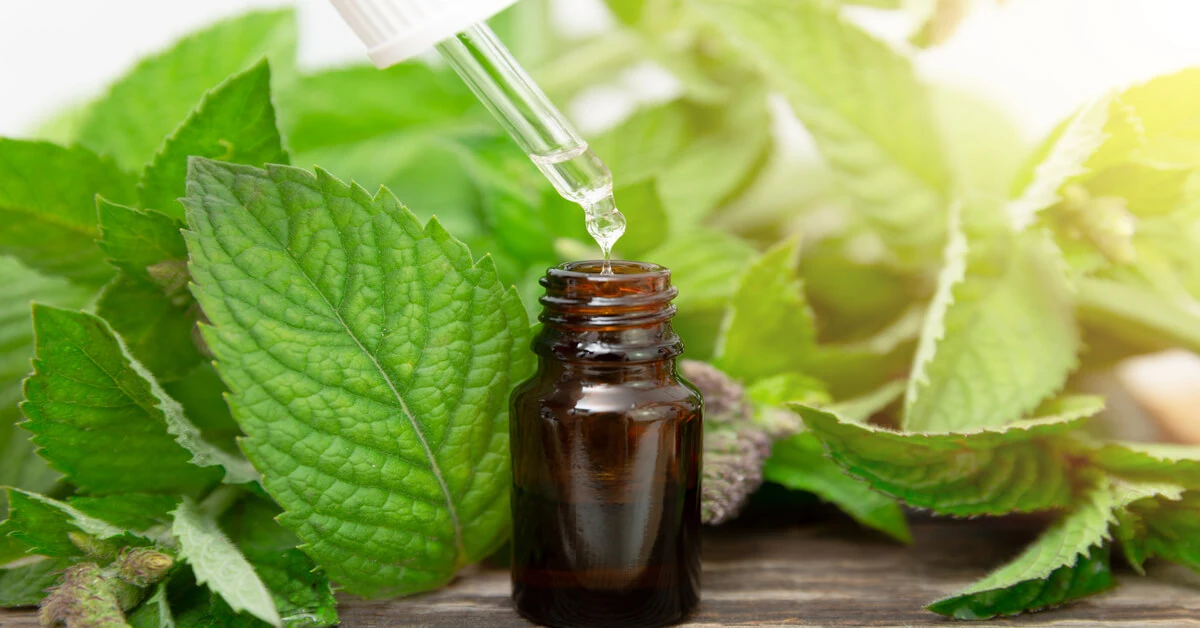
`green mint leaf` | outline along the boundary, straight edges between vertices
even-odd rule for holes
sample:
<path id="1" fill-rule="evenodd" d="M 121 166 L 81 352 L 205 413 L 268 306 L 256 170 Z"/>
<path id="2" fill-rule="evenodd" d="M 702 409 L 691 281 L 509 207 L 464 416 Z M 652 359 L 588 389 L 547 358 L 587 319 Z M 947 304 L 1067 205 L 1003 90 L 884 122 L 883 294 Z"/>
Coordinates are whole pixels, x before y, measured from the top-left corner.
<path id="1" fill-rule="evenodd" d="M 617 126 L 589 140 L 589 147 L 603 159 L 614 175 L 614 180 L 628 185 L 654 178 L 679 154 L 690 138 L 687 106 L 682 100 L 641 109 Z"/>
<path id="2" fill-rule="evenodd" d="M 545 203 L 543 195 L 545 179 L 516 148 L 509 137 L 473 142 L 464 147 L 462 166 L 470 176 L 480 195 L 479 208 L 485 224 L 499 246 L 499 250 L 520 261 L 540 268 L 558 261 L 554 249 L 555 234 L 548 228 L 549 224 L 542 212 L 536 210 Z M 584 224 L 578 205 L 570 204 L 567 212 L 577 220 L 576 225 Z"/>
<path id="3" fill-rule="evenodd" d="M 873 416 L 903 397 L 905 389 L 905 383 L 901 381 L 895 381 L 884 385 L 877 389 L 859 397 L 845 400 L 831 406 L 831 412 L 846 421 L 858 423 L 866 423 Z"/>
<path id="4" fill-rule="evenodd" d="M 618 247 L 624 257 L 628 259 L 642 259 L 647 253 L 663 243 L 666 237 L 671 223 L 664 208 L 658 186 L 654 180 L 647 180 L 639 183 L 618 187 L 614 192 L 619 208 L 626 217 L 628 224 L 626 232 L 620 239 Z M 582 223 L 582 216 L 576 211 L 571 211 L 569 218 Z"/>
<path id="5" fill-rule="evenodd" d="M 77 531 L 101 540 L 124 536 L 127 531 L 103 520 L 89 515 L 71 505 L 37 494 L 8 488 L 10 507 L 9 518 L 4 524 L 4 529 L 28 548 L 30 553 L 53 557 L 69 557 L 82 555 L 83 551 L 73 543 L 67 535 Z"/>
<path id="6" fill-rule="evenodd" d="M 102 238 L 97 242 L 112 264 L 122 271 L 105 287 L 97 304 L 97 314 L 106 319 L 125 341 L 132 355 L 148 368 L 161 382 L 175 381 L 186 375 L 201 361 L 193 336 L 199 310 L 187 289 L 190 276 L 186 268 L 187 252 L 181 231 L 182 223 L 156 210 L 142 210 L 119 205 L 100 198 L 97 203 Z"/>
<path id="7" fill-rule="evenodd" d="M 1138 347 L 1153 351 L 1171 347 L 1179 347 L 1200 352 L 1200 317 L 1183 303 L 1169 297 L 1152 287 L 1132 282 L 1093 278 L 1080 279 L 1076 297 L 1078 315 L 1082 323 Z"/>
<path id="8" fill-rule="evenodd" d="M 131 492 L 164 493 L 188 493 L 208 486 L 221 475 L 203 467 L 224 466 L 226 482 L 247 482 L 257 477 L 246 461 L 226 453 L 201 440 L 199 432 L 183 414 L 181 406 L 165 394 L 149 372 L 129 356 L 127 349 L 103 320 L 89 314 L 36 305 L 33 313 L 37 339 L 35 374 L 26 381 L 24 411 L 29 420 L 25 425 L 44 458 L 83 491 L 96 494 Z"/>
<path id="9" fill-rule="evenodd" d="M 344 173 L 349 180 L 372 189 L 382 186 L 403 195 L 407 206 L 423 220 L 436 216 L 445 227 L 463 239 L 472 239 L 486 236 L 488 232 L 483 213 L 483 189 L 471 167 L 480 159 L 457 138 L 440 131 L 414 130 L 413 133 L 395 133 L 371 138 L 359 142 L 296 153 L 295 162 L 321 164 L 335 172 Z"/>
<path id="10" fill-rule="evenodd" d="M 805 371 L 815 346 L 816 333 L 811 312 L 803 292 L 803 287 L 796 270 L 800 244 L 798 239 L 792 238 L 775 245 L 746 270 L 730 303 L 722 335 L 718 341 L 716 365 L 730 375 L 751 383 L 760 379 L 783 373 Z"/>
<path id="11" fill-rule="evenodd" d="M 1140 571 L 1145 560 L 1155 556 L 1183 565 L 1200 573 L 1200 549 L 1194 541 L 1200 537 L 1200 492 L 1192 490 L 1184 492 L 1165 491 L 1159 495 L 1132 503 L 1122 519 L 1118 534 L 1127 557 L 1135 568 Z"/>
<path id="12" fill-rule="evenodd" d="M 978 211 L 973 218 L 988 218 L 983 224 L 1006 224 L 1002 204 L 1010 198 L 1015 180 L 1029 158 L 1029 149 L 1023 136 L 1023 131 L 1013 118 L 1008 107 L 964 86 L 933 83 L 930 88 L 937 120 L 943 136 L 954 140 L 946 143 L 945 149 L 956 186 L 968 206 L 990 207 L 995 216 L 982 217 Z"/>
<path id="13" fill-rule="evenodd" d="M 266 170 L 193 159 L 188 188 L 189 240 L 197 297 L 214 326 L 204 334 L 232 391 L 233 413 L 248 436 L 242 446 L 263 474 L 265 487 L 286 510 L 279 520 L 305 542 L 304 550 L 349 592 L 372 595 L 422 591 L 445 584 L 461 566 L 487 556 L 499 546 L 507 533 L 507 394 L 529 368 L 527 317 L 514 291 L 503 289 L 488 258 L 476 264 L 467 249 L 434 220 L 424 226 L 386 190 L 373 197 L 362 188 L 341 183 L 328 174 L 275 165 Z M 365 516 L 365 504 L 387 504 L 377 515 Z M 296 490 L 297 482 L 328 487 L 318 492 Z"/>
<path id="14" fill-rule="evenodd" d="M 294 534 L 278 525 L 275 519 L 281 513 L 277 506 L 264 498 L 249 498 L 241 501 L 222 518 L 222 526 L 249 561 L 271 593 L 285 626 L 302 626 L 308 628 L 319 628 L 336 625 L 338 621 L 334 596 L 328 577 L 297 547 L 301 542 Z"/>
<path id="15" fill-rule="evenodd" d="M 713 229 L 701 228 L 690 232 L 670 236 L 664 243 L 651 252 L 646 253 L 645 258 L 667 267 L 672 270 L 672 282 L 680 291 L 675 303 L 681 311 L 723 308 L 736 292 L 741 278 L 749 264 L 757 257 L 757 253 L 750 244 L 730 234 Z"/>
<path id="16" fill-rule="evenodd" d="M 186 245 L 181 234 L 182 222 L 154 209 L 138 209 L 115 203 L 101 197 L 96 200 L 100 239 L 96 242 L 111 264 L 132 275 L 152 281 L 148 268 L 167 261 L 187 259 Z"/>
<path id="17" fill-rule="evenodd" d="M 777 442 L 764 469 L 764 478 L 792 489 L 810 492 L 827 502 L 832 503 L 863 525 L 880 531 L 902 542 L 909 543 L 912 539 L 903 511 L 895 499 L 872 490 L 868 483 L 850 476 L 835 462 L 828 457 L 820 440 L 813 433 L 805 432 Z M 903 382 L 894 382 L 864 396 L 833 405 L 830 410 L 848 421 L 863 422 L 900 398 L 904 391 Z M 754 401 L 761 403 L 761 397 L 754 393 L 761 386 L 755 385 L 747 392 Z M 788 400 L 777 397 L 772 403 L 781 404 Z M 773 381 L 769 378 L 759 384 Z"/>
<path id="18" fill-rule="evenodd" d="M 161 582 L 156 587 L 153 594 L 133 611 L 127 615 L 127 621 L 132 628 L 175 628 L 176 624 L 169 604 L 167 582 Z"/>
<path id="19" fill-rule="evenodd" d="M 96 313 L 111 323 L 112 328 L 122 337 L 131 356 L 139 361 L 158 379 L 164 382 L 179 380 L 194 368 L 204 359 L 197 350 L 194 338 L 194 331 L 199 310 L 186 291 L 187 274 L 186 267 L 181 261 L 170 271 L 179 274 L 175 299 L 164 295 L 164 288 L 144 279 L 121 272 L 102 292 L 96 306 Z"/>
<path id="20" fill-rule="evenodd" d="M 1125 199 L 1124 205 L 1132 215 L 1142 217 L 1162 216 L 1178 210 L 1181 203 L 1190 199 L 1189 183 L 1195 169 L 1169 165 L 1135 162 L 1125 162 L 1107 168 L 1084 182 L 1091 197 L 1117 197 Z"/>
<path id="21" fill-rule="evenodd" d="M 771 115 L 768 110 L 765 90 L 757 86 L 740 88 L 735 100 L 722 107 L 703 108 L 693 107 L 691 112 L 693 136 L 664 166 L 658 177 L 660 191 L 664 206 L 672 221 L 671 227 L 677 231 L 686 230 L 703 219 L 743 187 L 765 161 L 772 145 Z"/>
<path id="22" fill-rule="evenodd" d="M 1087 453 L 1094 463 L 1111 473 L 1132 480 L 1151 482 L 1173 482 L 1190 489 L 1200 490 L 1200 447 L 1157 443 L 1136 443 L 1113 442 L 1100 444 Z"/>
<path id="23" fill-rule="evenodd" d="M 799 373 L 785 373 L 758 380 L 746 387 L 746 396 L 756 405 L 777 408 L 789 402 L 808 404 L 824 404 L 830 401 L 828 393 L 822 381 Z"/>
<path id="24" fill-rule="evenodd" d="M 184 407 L 185 413 L 201 431 L 205 439 L 229 451 L 239 451 L 235 440 L 242 432 L 233 418 L 225 399 L 228 389 L 221 380 L 211 362 L 205 362 L 182 379 L 174 382 L 164 383 L 164 388 L 172 399 L 176 399 Z"/>
<path id="25" fill-rule="evenodd" d="M 145 59 L 112 86 L 107 94 L 91 105 L 80 127 L 78 139 L 85 146 L 113 156 L 124 169 L 138 170 L 150 159 L 165 137 L 171 134 L 205 92 L 231 75 L 250 66 L 266 55 L 278 72 L 291 67 L 295 58 L 296 30 L 294 14 L 289 10 L 250 13 L 215 24 L 180 40 L 170 49 Z M 125 197 L 105 194 L 110 199 L 123 202 Z M 170 212 L 172 207 L 155 207 Z"/>
<path id="26" fill-rule="evenodd" d="M 467 121 L 470 128 L 479 128 L 486 114 L 481 108 L 475 116 L 471 112 L 478 108 L 478 102 L 455 73 L 447 69 L 438 70 L 424 63 L 412 62 L 397 65 L 381 70 L 372 66 L 360 66 L 323 71 L 300 77 L 284 94 L 280 101 L 279 117 L 290 147 L 300 155 L 297 161 L 310 162 L 305 153 L 319 148 L 344 146 L 399 132 L 459 128 Z"/>
<path id="27" fill-rule="evenodd" d="M 847 398 L 863 396 L 891 382 L 909 371 L 925 318 L 925 309 L 920 306 L 911 306 L 885 327 L 867 337 L 851 342 L 823 344 L 816 347 L 807 370 L 819 374 L 835 398 Z"/>
<path id="28" fill-rule="evenodd" d="M 1022 230 L 1033 224 L 1040 212 L 1060 202 L 1059 190 L 1069 181 L 1087 172 L 1084 164 L 1100 147 L 1108 136 L 1104 130 L 1112 100 L 1110 96 L 1090 102 L 1073 117 L 1050 140 L 1039 156 L 1041 160 L 1034 169 L 1030 179 L 1016 198 L 1008 203 L 1006 210 L 1016 229 Z"/>
<path id="29" fill-rule="evenodd" d="M 29 440 L 30 434 L 16 425 L 21 416 L 18 406 L 23 396 L 21 382 L 32 371 L 31 360 L 34 353 L 34 341 L 29 302 L 34 298 L 65 307 L 82 307 L 93 297 L 93 291 L 57 278 L 47 277 L 22 265 L 13 258 L 0 256 L 0 486 L 9 486 L 35 492 L 44 492 L 50 489 L 59 477 L 35 452 L 35 448 Z M 0 492 L 0 517 L 6 510 L 6 500 Z"/>
<path id="30" fill-rule="evenodd" d="M 764 468 L 764 478 L 795 490 L 801 490 L 813 493 L 824 501 L 834 504 L 861 524 L 880 531 L 902 542 L 909 543 L 912 539 L 903 511 L 895 499 L 872 490 L 868 483 L 849 476 L 838 464 L 827 458 L 820 440 L 813 433 L 802 433 L 776 443 L 771 457 Z"/>
<path id="31" fill-rule="evenodd" d="M 914 431 L 946 431 L 999 426 L 1020 418 L 1062 387 L 1076 364 L 1079 339 L 1070 297 L 1070 287 L 1056 250 L 1040 231 L 975 240 L 971 251 L 963 234 L 952 224 L 946 259 L 924 327 L 913 366 L 905 408 L 904 428 Z"/>
<path id="32" fill-rule="evenodd" d="M 64 148 L 53 144 L 0 138 L 0 220 L 5 226 L 0 232 L 0 253 L 14 256 L 30 267 L 51 275 L 62 276 L 82 285 L 95 286 L 103 284 L 112 275 L 94 241 L 99 237 L 94 197 L 98 194 L 119 201 L 134 198 L 133 180 L 108 158 L 102 158 L 82 147 Z"/>
<path id="33" fill-rule="evenodd" d="M 31 606 L 39 604 L 46 595 L 46 591 L 56 583 L 62 570 L 69 565 L 69 560 L 42 559 L 35 562 L 10 569 L 0 569 L 0 608 Z"/>
<path id="34" fill-rule="evenodd" d="M 1200 117 L 1193 105 L 1200 90 L 1200 68 L 1189 68 L 1173 74 L 1156 78 L 1146 83 L 1132 87 L 1118 96 L 1113 103 L 1109 121 L 1105 129 L 1110 137 L 1088 163 L 1088 167 L 1098 172 L 1109 167 L 1129 160 L 1159 166 L 1192 168 L 1200 164 L 1200 138 L 1196 137 L 1195 129 Z"/>
<path id="35" fill-rule="evenodd" d="M 916 78 L 909 61 L 841 17 L 835 7 L 816 1 L 771 0 L 749 3 L 738 0 L 704 0 L 698 5 L 716 28 L 727 35 L 763 75 L 764 79 L 786 96 L 796 114 L 811 132 L 817 145 L 856 205 L 903 260 L 919 257 L 943 236 L 945 196 L 949 175 L 926 91 Z"/>
<path id="36" fill-rule="evenodd" d="M 938 433 L 899 432 L 844 420 L 829 411 L 794 404 L 790 406 L 802 415 L 808 427 L 822 440 L 832 457 L 852 475 L 868 481 L 875 489 L 903 500 L 912 505 L 955 516 L 994 515 L 1050 509 L 1071 503 L 1074 478 L 1069 464 L 1056 449 L 1052 439 L 1079 426 L 1086 418 L 1100 411 L 1104 404 L 1094 397 L 1066 398 L 1059 414 L 1009 424 L 1002 428 L 980 428 L 970 431 Z"/>
<path id="37" fill-rule="evenodd" d="M 179 498 L 171 496 L 129 493 L 100 497 L 78 496 L 69 498 L 67 502 L 70 506 L 90 516 L 113 524 L 128 530 L 143 531 L 159 525 L 170 524 L 170 513 L 178 506 Z"/>
<path id="38" fill-rule="evenodd" d="M 185 498 L 174 514 L 174 521 L 171 532 L 178 541 L 180 558 L 192 566 L 198 583 L 206 585 L 228 603 L 232 609 L 239 612 L 244 611 L 276 627 L 282 627 L 282 621 L 271 595 L 251 565 L 232 542 L 220 529 L 215 521 L 201 512 L 190 499 Z"/>
<path id="39" fill-rule="evenodd" d="M 1112 588 L 1116 584 L 1108 565 L 1109 553 L 1105 543 L 1110 537 L 1109 528 L 1117 522 L 1116 512 L 1134 502 L 1171 490 L 1169 486 L 1137 485 L 1104 481 L 1089 491 L 1086 497 L 1012 562 L 951 597 L 932 603 L 928 608 L 937 613 L 961 619 L 977 620 L 1038 610 L 1058 605 Z"/>
<path id="40" fill-rule="evenodd" d="M 185 195 L 188 156 L 201 156 L 229 162 L 261 166 L 266 163 L 288 163 L 288 154 L 283 148 L 271 99 L 271 72 L 267 60 L 262 60 L 246 71 L 231 76 L 206 93 L 188 117 L 163 144 L 151 163 L 143 171 L 138 190 L 141 207 L 157 208 L 171 217 L 183 218 L 183 207 L 176 201 Z"/>

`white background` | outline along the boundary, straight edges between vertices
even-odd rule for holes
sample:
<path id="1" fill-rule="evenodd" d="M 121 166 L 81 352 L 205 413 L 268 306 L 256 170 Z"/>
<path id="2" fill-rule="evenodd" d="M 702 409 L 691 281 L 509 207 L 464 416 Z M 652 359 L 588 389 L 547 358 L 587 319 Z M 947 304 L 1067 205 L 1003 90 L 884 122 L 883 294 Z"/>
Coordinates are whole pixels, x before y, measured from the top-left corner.
<path id="1" fill-rule="evenodd" d="M 1034 139 L 1086 100 L 1114 87 L 1200 63 L 1200 3 L 1193 0 L 1009 0 L 998 6 L 990 0 L 977 0 L 977 6 L 950 43 L 917 55 L 919 71 L 930 80 L 961 85 L 986 96 L 1010 112 L 1028 139 Z M 180 35 L 217 18 L 259 6 L 298 5 L 301 15 L 301 63 L 313 67 L 365 60 L 360 45 L 326 0 L 192 0 L 0 0 L 0 135 L 18 136 L 57 109 L 95 94 L 141 56 L 165 46 Z M 595 6 L 600 0 L 557 0 L 561 21 L 576 31 L 602 28 L 605 14 Z M 867 19 L 871 29 L 898 42 L 907 25 L 894 20 Z"/>

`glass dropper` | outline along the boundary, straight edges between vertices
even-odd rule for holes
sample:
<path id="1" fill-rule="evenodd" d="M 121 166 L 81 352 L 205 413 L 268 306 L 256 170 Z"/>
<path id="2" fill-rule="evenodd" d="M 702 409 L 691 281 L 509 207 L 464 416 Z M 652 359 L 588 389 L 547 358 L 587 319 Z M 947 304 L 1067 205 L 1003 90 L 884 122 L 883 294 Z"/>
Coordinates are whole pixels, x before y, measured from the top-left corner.
<path id="1" fill-rule="evenodd" d="M 625 231 L 625 218 L 615 206 L 612 174 L 574 127 L 542 91 L 483 20 L 516 1 L 512 0 L 331 0 L 370 50 L 370 55 L 379 67 L 387 67 L 433 45 L 565 199 L 584 207 L 588 229 L 608 260 L 613 246 Z"/>

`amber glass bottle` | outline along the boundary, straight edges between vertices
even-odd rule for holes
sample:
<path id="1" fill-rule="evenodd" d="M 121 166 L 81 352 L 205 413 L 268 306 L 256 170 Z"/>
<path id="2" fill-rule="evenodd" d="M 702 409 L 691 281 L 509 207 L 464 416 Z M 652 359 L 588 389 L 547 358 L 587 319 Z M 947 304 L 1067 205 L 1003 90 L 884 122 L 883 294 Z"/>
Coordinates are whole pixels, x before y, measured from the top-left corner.
<path id="1" fill-rule="evenodd" d="M 513 479 L 513 597 L 519 613 L 536 622 L 552 626 L 663 626 L 683 619 L 699 600 L 699 478 L 702 435 L 701 398 L 696 389 L 680 378 L 675 362 L 683 347 L 671 324 L 675 292 L 667 269 L 651 264 L 613 261 L 611 274 L 601 274 L 602 262 L 576 262 L 552 268 L 544 279 L 542 330 L 533 343 L 540 362 L 536 375 L 515 389 L 510 417 Z"/>

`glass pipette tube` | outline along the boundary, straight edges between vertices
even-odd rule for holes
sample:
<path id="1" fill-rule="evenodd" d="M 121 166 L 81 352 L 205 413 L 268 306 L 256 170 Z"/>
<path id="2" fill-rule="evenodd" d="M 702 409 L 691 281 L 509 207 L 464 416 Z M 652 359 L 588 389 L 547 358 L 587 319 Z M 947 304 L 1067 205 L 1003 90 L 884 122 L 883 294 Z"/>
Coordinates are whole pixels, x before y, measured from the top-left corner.
<path id="1" fill-rule="evenodd" d="M 601 247 L 607 261 L 613 245 L 625 231 L 625 219 L 615 205 L 612 174 L 574 127 L 546 96 L 487 25 L 479 23 L 437 45 L 437 50 L 519 145 L 563 197 L 582 206 L 586 215 L 588 231 Z"/>

